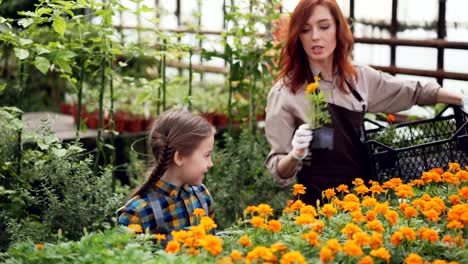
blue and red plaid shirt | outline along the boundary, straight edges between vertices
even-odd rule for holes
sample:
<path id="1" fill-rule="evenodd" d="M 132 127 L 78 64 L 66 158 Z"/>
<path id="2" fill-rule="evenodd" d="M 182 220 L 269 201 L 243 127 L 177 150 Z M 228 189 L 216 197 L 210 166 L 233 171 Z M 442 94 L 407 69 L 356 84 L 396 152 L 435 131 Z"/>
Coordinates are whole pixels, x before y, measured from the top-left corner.
<path id="1" fill-rule="evenodd" d="M 157 221 L 153 210 L 148 191 L 132 198 L 121 208 L 117 211 L 118 217 L 118 225 L 122 225 L 127 226 L 131 224 L 139 224 L 145 232 L 148 229 L 151 234 L 160 233 L 170 234 L 171 230 L 178 230 L 198 224 L 198 218 L 192 214 L 197 207 L 203 209 L 202 204 L 197 197 L 195 192 L 198 191 L 199 197 L 205 200 L 207 207 L 209 216 L 214 220 L 214 203 L 208 190 L 203 184 L 198 186 L 183 185 L 179 187 L 163 181 L 159 179 L 153 188 L 162 212 L 164 222 L 166 226 L 165 228 L 158 227 Z"/>

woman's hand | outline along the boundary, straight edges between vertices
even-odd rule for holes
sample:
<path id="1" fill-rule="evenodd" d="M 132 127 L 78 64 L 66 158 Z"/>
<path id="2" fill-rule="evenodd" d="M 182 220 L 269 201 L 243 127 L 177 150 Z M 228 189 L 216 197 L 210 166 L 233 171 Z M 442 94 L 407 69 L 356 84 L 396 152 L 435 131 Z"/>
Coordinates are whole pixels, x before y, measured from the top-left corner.
<path id="1" fill-rule="evenodd" d="M 302 124 L 295 132 L 294 136 L 291 143 L 293 149 L 291 154 L 295 159 L 300 160 L 304 159 L 307 155 L 308 153 L 308 149 L 309 145 L 313 138 L 313 131 L 309 128 L 308 124 Z"/>

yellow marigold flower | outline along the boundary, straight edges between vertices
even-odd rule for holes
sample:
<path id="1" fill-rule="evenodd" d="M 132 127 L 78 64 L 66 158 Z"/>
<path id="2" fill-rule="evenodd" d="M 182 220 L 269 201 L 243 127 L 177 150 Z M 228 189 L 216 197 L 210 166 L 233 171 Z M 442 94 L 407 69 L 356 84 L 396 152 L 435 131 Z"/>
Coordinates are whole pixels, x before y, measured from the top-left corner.
<path id="1" fill-rule="evenodd" d="M 293 196 L 295 196 L 299 194 L 305 194 L 306 187 L 304 185 L 300 184 L 294 184 L 293 187 Z"/>
<path id="2" fill-rule="evenodd" d="M 334 255 L 332 251 L 329 247 L 325 246 L 320 250 L 319 256 L 321 261 L 324 263 L 330 262 L 334 260 Z"/>
<path id="3" fill-rule="evenodd" d="M 204 238 L 206 234 L 206 231 L 204 227 L 200 225 L 196 226 L 192 226 L 191 225 L 190 230 L 193 236 L 194 237 L 198 239 Z"/>
<path id="4" fill-rule="evenodd" d="M 424 211 L 423 214 L 427 219 L 431 221 L 436 222 L 439 220 L 439 214 L 436 210 L 432 209 L 426 211 Z"/>
<path id="5" fill-rule="evenodd" d="M 449 161 L 449 167 L 448 171 L 452 172 L 456 172 L 460 170 L 461 168 L 460 169 L 460 164 L 456 163 L 450 163 Z"/>
<path id="6" fill-rule="evenodd" d="M 319 238 L 318 240 L 319 234 L 317 232 L 313 231 L 308 231 L 310 232 L 301 235 L 301 238 L 307 241 L 308 241 L 309 245 L 316 246 L 320 245 L 320 243 Z"/>
<path id="7" fill-rule="evenodd" d="M 209 252 L 214 256 L 216 257 L 217 256 L 222 252 L 222 241 L 220 237 L 212 235 L 209 235 L 205 237 L 203 241 L 203 248 Z"/>
<path id="8" fill-rule="evenodd" d="M 313 217 L 317 216 L 317 214 L 316 210 L 313 206 L 309 205 L 307 205 L 305 206 L 300 209 L 300 213 L 303 214 L 309 214 L 313 216 Z"/>
<path id="9" fill-rule="evenodd" d="M 310 94 L 314 92 L 318 89 L 319 85 L 319 83 L 320 77 L 316 76 L 315 78 L 314 76 L 314 82 L 313 82 L 309 84 L 308 85 L 305 92 L 306 94 Z"/>
<path id="10" fill-rule="evenodd" d="M 344 243 L 343 247 L 343 251 L 345 255 L 352 256 L 362 256 L 363 254 L 362 248 L 359 245 L 352 241 L 348 241 Z"/>
<path id="11" fill-rule="evenodd" d="M 205 209 L 199 208 L 195 208 L 193 214 L 196 216 L 205 216 L 206 214 L 204 210 Z"/>
<path id="12" fill-rule="evenodd" d="M 246 213 L 253 213 L 257 212 L 257 207 L 255 206 L 247 206 L 245 210 Z"/>
<path id="13" fill-rule="evenodd" d="M 466 199 L 468 199 L 468 186 L 465 186 L 459 190 L 458 195 L 463 198 Z"/>
<path id="14" fill-rule="evenodd" d="M 296 211 L 298 211 L 306 205 L 300 200 L 296 200 L 292 205 L 291 208 L 295 210 Z"/>
<path id="15" fill-rule="evenodd" d="M 307 264 L 306 260 L 305 259 L 302 255 L 300 251 L 292 251 L 283 255 L 280 260 L 280 264 Z"/>
<path id="16" fill-rule="evenodd" d="M 418 233 L 420 238 L 426 240 L 433 242 L 435 242 L 439 240 L 439 236 L 437 232 L 437 231 L 431 229 L 425 228 L 424 227 L 420 229 Z"/>
<path id="17" fill-rule="evenodd" d="M 296 224 L 301 225 L 306 225 L 314 223 L 316 220 L 313 215 L 309 214 L 303 214 L 299 216 L 294 220 L 295 225 Z"/>
<path id="18" fill-rule="evenodd" d="M 405 264 L 423 264 L 423 259 L 418 254 L 414 253 L 410 253 L 406 259 L 405 260 Z"/>
<path id="19" fill-rule="evenodd" d="M 371 250 L 370 255 L 376 257 L 383 259 L 388 263 L 389 262 L 390 262 L 391 255 L 390 254 L 384 247 L 381 247 L 375 250 Z"/>
<path id="20" fill-rule="evenodd" d="M 137 233 L 141 233 L 143 232 L 142 229 L 141 225 L 137 224 L 131 224 L 127 226 L 129 227 L 128 228 L 132 235 L 133 234 Z"/>
<path id="21" fill-rule="evenodd" d="M 335 208 L 330 204 L 325 204 L 320 211 L 321 214 L 325 215 L 329 218 L 333 216 L 332 215 L 337 213 L 337 209 Z"/>
<path id="22" fill-rule="evenodd" d="M 159 241 L 165 240 L 167 239 L 165 234 L 164 234 L 156 233 L 158 234 L 153 234 L 153 238 Z"/>
<path id="23" fill-rule="evenodd" d="M 450 202 L 450 203 L 454 204 L 452 205 L 460 204 L 461 200 L 459 196 L 457 195 L 452 195 L 448 198 Z"/>
<path id="24" fill-rule="evenodd" d="M 380 233 L 384 231 L 384 228 L 382 224 L 379 220 L 372 220 L 374 221 L 370 221 L 366 224 L 366 228 L 367 226 L 368 228 L 377 232 L 381 232 Z"/>
<path id="25" fill-rule="evenodd" d="M 346 212 L 360 211 L 361 210 L 360 205 L 358 202 L 346 201 L 345 201 L 341 203 L 341 205 L 342 209 Z"/>
<path id="26" fill-rule="evenodd" d="M 455 176 L 457 178 L 461 181 L 468 181 L 468 167 L 467 165 L 466 170 L 461 170 L 456 173 Z"/>
<path id="27" fill-rule="evenodd" d="M 363 195 L 370 191 L 369 188 L 364 185 L 361 185 L 359 186 L 355 188 L 354 187 L 355 192 Z"/>
<path id="28" fill-rule="evenodd" d="M 414 240 L 416 239 L 416 235 L 415 231 L 412 228 L 404 226 L 400 228 L 399 231 L 400 232 L 405 235 L 406 239 L 409 240 Z"/>
<path id="29" fill-rule="evenodd" d="M 173 236 L 173 240 L 179 242 L 184 243 L 187 239 L 191 237 L 191 233 L 185 230 L 175 230 L 171 232 L 172 236 Z"/>
<path id="30" fill-rule="evenodd" d="M 360 199 L 354 194 L 348 194 L 344 197 L 343 201 L 354 202 L 360 203 Z"/>
<path id="31" fill-rule="evenodd" d="M 368 256 L 366 256 L 362 258 L 357 264 L 372 264 L 374 263 L 372 257 Z"/>
<path id="32" fill-rule="evenodd" d="M 346 234 L 347 235 L 347 239 L 350 239 L 353 235 L 354 234 L 363 230 L 358 226 L 352 223 L 348 223 L 341 231 L 342 234 Z"/>
<path id="33" fill-rule="evenodd" d="M 348 186 L 344 184 L 340 184 L 336 189 L 338 192 L 346 193 L 350 193 L 349 192 Z"/>
<path id="34" fill-rule="evenodd" d="M 259 228 L 263 228 L 265 225 L 265 219 L 261 217 L 257 216 L 253 216 L 250 220 L 250 223 L 255 227 Z"/>
<path id="35" fill-rule="evenodd" d="M 44 248 L 44 244 L 38 243 L 37 245 L 36 243 L 36 247 L 38 250 L 42 250 Z"/>
<path id="36" fill-rule="evenodd" d="M 365 218 L 360 210 L 356 210 L 358 211 L 354 211 L 350 213 L 351 216 L 353 220 L 353 222 L 359 223 L 357 222 L 362 222 L 366 219 Z"/>
<path id="37" fill-rule="evenodd" d="M 237 250 L 233 250 L 230 254 L 230 257 L 233 262 L 238 261 L 242 261 L 242 259 L 243 257 L 241 252 Z"/>
<path id="38" fill-rule="evenodd" d="M 372 207 L 376 205 L 378 203 L 376 199 L 372 197 L 367 196 L 365 197 L 364 197 L 361 204 L 363 205 L 361 206 L 368 207 Z"/>
<path id="39" fill-rule="evenodd" d="M 212 218 L 205 216 L 206 217 L 202 217 L 200 221 L 200 225 L 203 226 L 206 231 L 208 231 L 217 228 L 217 224 L 214 222 Z"/>
<path id="40" fill-rule="evenodd" d="M 398 246 L 400 245 L 404 238 L 404 234 L 402 232 L 398 231 L 394 233 L 393 233 L 390 240 L 393 245 Z"/>
<path id="41" fill-rule="evenodd" d="M 282 252 L 287 250 L 287 246 L 284 244 L 280 242 L 278 242 L 271 245 L 270 250 L 271 248 L 272 252 Z"/>
<path id="42" fill-rule="evenodd" d="M 355 232 L 357 233 L 353 234 L 352 241 L 353 241 L 360 246 L 365 246 L 369 245 L 370 241 L 370 239 L 369 235 L 365 232 Z"/>
<path id="43" fill-rule="evenodd" d="M 277 261 L 277 258 L 269 248 L 262 246 L 257 246 L 249 252 L 248 252 L 246 257 L 245 258 L 247 263 L 254 262 L 254 261 L 260 263 L 270 262 L 272 263 Z"/>
<path id="44" fill-rule="evenodd" d="M 281 222 L 277 220 L 269 220 L 266 229 L 274 232 L 275 233 L 280 232 L 282 228 Z"/>
<path id="45" fill-rule="evenodd" d="M 170 240 L 166 246 L 165 251 L 169 253 L 175 254 L 179 252 L 180 252 L 180 245 L 177 241 L 173 240 L 171 242 Z"/>
<path id="46" fill-rule="evenodd" d="M 355 178 L 352 182 L 353 185 L 357 185 L 357 186 L 365 184 L 364 183 L 364 181 L 360 178 Z"/>
<path id="47" fill-rule="evenodd" d="M 319 220 L 315 221 L 312 225 L 312 230 L 320 233 L 322 232 L 325 226 L 325 223 L 323 221 Z"/>
<path id="48" fill-rule="evenodd" d="M 333 188 L 328 188 L 330 189 L 327 189 L 323 192 L 325 197 L 328 199 L 329 199 L 335 196 L 336 194 Z"/>
<path id="49" fill-rule="evenodd" d="M 269 216 L 273 216 L 273 210 L 271 206 L 267 204 L 262 204 L 258 205 L 258 211 L 257 211 L 260 215 L 261 216 L 265 217 Z"/>
<path id="50" fill-rule="evenodd" d="M 233 262 L 231 258 L 229 257 L 223 257 L 218 260 L 218 264 L 232 264 Z"/>
<path id="51" fill-rule="evenodd" d="M 326 242 L 326 246 L 330 248 L 334 254 L 340 251 L 341 251 L 341 246 L 337 239 L 331 239 Z"/>
<path id="52" fill-rule="evenodd" d="M 238 241 L 239 244 L 244 247 L 250 247 L 252 244 L 251 239 L 250 241 L 249 237 L 244 235 L 243 237 L 242 235 Z"/>
<path id="53" fill-rule="evenodd" d="M 383 235 L 381 233 L 373 232 L 370 238 L 370 246 L 375 249 L 383 245 Z"/>
<path id="54" fill-rule="evenodd" d="M 391 226 L 395 225 L 398 220 L 399 217 L 397 212 L 392 210 L 390 210 L 384 215 L 387 220 Z"/>
<path id="55" fill-rule="evenodd" d="M 377 212 L 374 210 L 371 210 L 367 211 L 366 215 L 366 219 L 369 221 L 371 221 L 375 220 L 377 216 Z"/>

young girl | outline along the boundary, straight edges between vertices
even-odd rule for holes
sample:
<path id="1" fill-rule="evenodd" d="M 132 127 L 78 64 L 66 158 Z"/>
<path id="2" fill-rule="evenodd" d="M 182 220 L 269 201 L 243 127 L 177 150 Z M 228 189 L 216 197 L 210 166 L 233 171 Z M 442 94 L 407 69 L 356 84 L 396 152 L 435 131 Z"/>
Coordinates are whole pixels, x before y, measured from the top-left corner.
<path id="1" fill-rule="evenodd" d="M 172 230 L 179 230 L 190 226 L 199 224 L 193 213 L 196 208 L 204 209 L 206 215 L 214 219 L 214 203 L 207 189 L 202 183 L 205 174 L 213 165 L 211 158 L 214 142 L 214 130 L 210 124 L 200 116 L 196 116 L 186 111 L 176 110 L 165 112 L 156 119 L 149 136 L 149 146 L 154 156 L 156 164 L 147 178 L 141 186 L 135 190 L 126 204 L 118 210 L 118 224 L 126 226 L 133 224 L 139 224 L 145 232 L 167 234 L 169 235 Z"/>

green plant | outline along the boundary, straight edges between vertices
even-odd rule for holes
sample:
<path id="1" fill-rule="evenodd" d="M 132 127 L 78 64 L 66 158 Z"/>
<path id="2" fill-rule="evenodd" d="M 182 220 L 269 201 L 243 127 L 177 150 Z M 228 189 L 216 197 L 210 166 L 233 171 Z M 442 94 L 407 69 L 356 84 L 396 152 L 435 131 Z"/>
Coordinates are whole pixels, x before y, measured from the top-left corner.
<path id="1" fill-rule="evenodd" d="M 308 123 L 311 128 L 318 128 L 324 126 L 322 125 L 330 124 L 331 120 L 330 114 L 327 108 L 326 98 L 326 94 L 321 90 L 317 90 L 319 87 L 319 83 L 320 77 L 315 77 L 315 80 L 307 86 L 306 92 L 306 99 L 310 102 L 310 107 L 308 113 L 308 119 L 309 117 Z"/>

